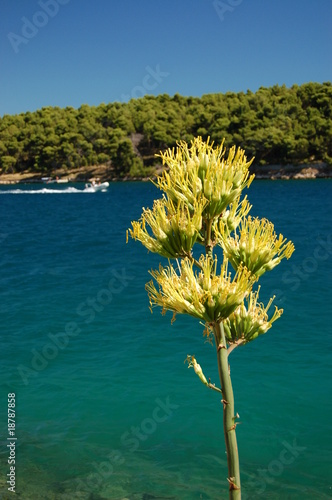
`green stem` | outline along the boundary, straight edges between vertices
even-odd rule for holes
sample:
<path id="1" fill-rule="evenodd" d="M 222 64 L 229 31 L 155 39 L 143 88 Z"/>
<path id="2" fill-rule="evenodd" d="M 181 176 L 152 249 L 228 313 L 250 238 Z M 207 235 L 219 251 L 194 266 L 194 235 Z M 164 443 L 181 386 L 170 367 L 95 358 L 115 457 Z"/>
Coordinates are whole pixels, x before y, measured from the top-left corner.
<path id="1" fill-rule="evenodd" d="M 193 254 L 187 253 L 183 255 L 185 256 L 183 257 L 185 257 L 191 260 L 194 264 L 195 265 L 201 270 L 203 270 L 202 266 L 197 259 L 196 259 L 191 255 Z"/>
<path id="2" fill-rule="evenodd" d="M 222 390 L 220 389 L 210 382 L 208 382 L 207 387 L 220 393 L 222 393 Z"/>
<path id="3" fill-rule="evenodd" d="M 205 247 L 206 253 L 212 260 L 213 254 L 213 246 L 211 238 L 211 233 L 213 221 L 213 219 L 207 219 L 205 222 L 206 227 L 205 228 L 205 239 L 204 237 L 205 243 Z"/>
<path id="4" fill-rule="evenodd" d="M 238 450 L 236 436 L 236 418 L 234 410 L 234 398 L 230 374 L 228 362 L 228 356 L 224 330 L 222 323 L 216 323 L 214 326 L 214 331 L 217 350 L 218 366 L 221 385 L 223 398 L 223 417 L 224 433 L 226 448 L 228 468 L 229 496 L 230 500 L 241 500 L 240 478 L 240 474 Z"/>

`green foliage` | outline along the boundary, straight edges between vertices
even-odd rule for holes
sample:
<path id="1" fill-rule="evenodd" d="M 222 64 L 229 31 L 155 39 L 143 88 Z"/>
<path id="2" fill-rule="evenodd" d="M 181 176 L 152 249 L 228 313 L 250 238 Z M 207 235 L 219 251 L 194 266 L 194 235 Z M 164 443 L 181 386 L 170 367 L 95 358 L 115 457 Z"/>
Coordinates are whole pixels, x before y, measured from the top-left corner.
<path id="1" fill-rule="evenodd" d="M 13 170 L 13 166 L 15 165 L 16 161 L 17 160 L 13 157 L 8 155 L 1 157 L 1 165 L 4 172 L 12 172 Z"/>
<path id="2" fill-rule="evenodd" d="M 31 171 L 50 173 L 60 167 L 71 168 L 106 163 L 116 176 L 136 176 L 149 174 L 158 161 L 154 154 L 176 145 L 178 139 L 188 141 L 199 135 L 205 140 L 209 137 L 218 144 L 225 137 L 225 146 L 233 144 L 245 148 L 248 156 L 255 156 L 255 162 L 263 165 L 321 161 L 332 162 L 332 83 L 309 83 L 289 88 L 285 86 L 261 87 L 257 92 L 214 94 L 204 95 L 200 98 L 175 95 L 144 96 L 126 103 L 112 103 L 95 106 L 82 105 L 78 110 L 73 108 L 45 107 L 33 113 L 29 112 L 13 116 L 5 115 L 0 119 L 0 167 L 2 172 L 14 172 Z M 132 138 L 140 136 L 138 142 Z"/>

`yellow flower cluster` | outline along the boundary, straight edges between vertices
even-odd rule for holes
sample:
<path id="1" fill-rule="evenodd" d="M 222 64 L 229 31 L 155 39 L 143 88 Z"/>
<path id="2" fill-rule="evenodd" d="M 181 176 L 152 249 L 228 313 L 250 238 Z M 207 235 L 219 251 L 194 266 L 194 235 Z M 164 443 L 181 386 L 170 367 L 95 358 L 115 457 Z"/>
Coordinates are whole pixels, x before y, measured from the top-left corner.
<path id="1" fill-rule="evenodd" d="M 235 230 L 239 225 L 242 219 L 247 216 L 252 206 L 249 202 L 246 195 L 240 203 L 240 198 L 237 199 L 230 205 L 228 210 L 224 211 L 222 215 L 218 219 L 219 224 L 223 229 L 223 233 L 225 236 Z"/>
<path id="2" fill-rule="evenodd" d="M 245 267 L 239 267 L 233 279 L 228 271 L 228 263 L 225 258 L 218 275 L 217 271 L 217 259 L 212 259 L 208 256 L 201 255 L 198 264 L 200 269 L 199 273 L 195 272 L 193 259 L 186 258 L 181 261 L 181 266 L 178 274 L 172 266 L 164 268 L 160 266 L 159 271 L 151 271 L 150 273 L 157 283 L 158 289 L 152 279 L 146 286 L 149 296 L 151 307 L 156 305 L 162 307 L 163 311 L 169 310 L 175 313 L 185 313 L 208 322 L 217 322 L 226 318 L 240 305 L 251 289 L 256 279 Z"/>
<path id="3" fill-rule="evenodd" d="M 215 232 L 218 242 L 223 249 L 232 266 L 236 269 L 241 265 L 243 265 L 258 277 L 264 274 L 266 271 L 271 270 L 280 263 L 281 259 L 285 257 L 289 259 L 294 250 L 294 246 L 292 242 L 286 243 L 286 240 L 281 233 L 278 237 L 274 230 L 274 225 L 266 219 L 253 218 L 250 216 L 242 220 L 239 226 L 239 234 L 236 233 L 234 237 L 230 237 L 225 231 L 225 227 L 222 223 Z"/>
<path id="4" fill-rule="evenodd" d="M 129 233 L 132 238 L 139 241 L 149 250 L 169 258 L 184 256 L 190 253 L 202 226 L 202 211 L 204 208 L 204 202 L 199 202 L 195 201 L 193 205 L 193 212 L 191 213 L 183 201 L 179 202 L 176 206 L 171 200 L 164 198 L 154 201 L 153 209 L 143 209 L 142 220 L 132 222 L 132 229 L 129 229 Z M 149 227 L 152 234 L 148 232 L 147 226 Z"/>
<path id="5" fill-rule="evenodd" d="M 229 205 L 239 198 L 244 187 L 248 187 L 253 179 L 254 175 L 249 176 L 249 170 L 252 160 L 247 162 L 243 149 L 232 147 L 226 158 L 223 144 L 213 149 L 213 143 L 204 142 L 201 137 L 197 137 L 191 143 L 190 148 L 186 142 L 180 142 L 176 150 L 170 149 L 160 155 L 164 163 L 168 168 L 158 179 L 156 184 L 171 199 L 176 202 L 183 199 L 192 210 L 197 197 L 203 195 L 208 202 L 203 212 L 203 216 L 210 219 L 220 215 Z"/>
<path id="6" fill-rule="evenodd" d="M 252 286 L 261 275 L 275 267 L 284 257 L 289 258 L 294 250 L 294 244 L 275 232 L 273 224 L 267 220 L 248 216 L 251 206 L 246 196 L 241 200 L 242 189 L 249 186 L 254 176 L 248 173 L 252 160 L 248 162 L 243 150 L 232 147 L 227 154 L 223 145 L 215 147 L 208 139 L 206 143 L 198 136 L 189 145 L 181 141 L 177 147 L 160 154 L 163 164 L 167 167 L 155 183 L 164 193 L 163 197 L 155 201 L 152 209 L 143 209 L 141 220 L 132 222 L 126 234 L 139 241 L 149 250 L 167 258 L 179 258 L 178 270 L 170 265 L 150 272 L 153 279 L 146 285 L 151 306 L 161 306 L 163 312 L 170 310 L 175 314 L 184 313 L 198 318 L 209 324 L 224 322 L 227 341 L 234 344 L 239 340 L 243 343 L 252 340 L 269 329 L 274 321 L 283 313 L 277 309 L 270 320 L 267 313 L 272 301 L 265 307 L 258 303 L 258 292 L 252 292 Z M 212 256 L 216 244 L 222 246 L 224 260 L 219 272 L 217 268 L 217 258 Z M 197 241 L 205 246 L 206 255 L 201 255 L 198 261 L 194 258 L 193 247 Z M 236 271 L 234 278 L 228 271 L 228 261 Z M 248 302 L 247 307 L 243 304 L 245 297 Z"/>
<path id="7" fill-rule="evenodd" d="M 270 329 L 273 322 L 281 316 L 284 310 L 275 307 L 275 311 L 271 318 L 268 317 L 268 311 L 274 299 L 274 297 L 270 299 L 269 303 L 265 308 L 263 304 L 258 303 L 259 288 L 257 292 L 251 292 L 247 299 L 247 308 L 243 303 L 223 322 L 226 339 L 230 343 L 236 343 L 239 341 L 246 343 L 253 340 Z"/>

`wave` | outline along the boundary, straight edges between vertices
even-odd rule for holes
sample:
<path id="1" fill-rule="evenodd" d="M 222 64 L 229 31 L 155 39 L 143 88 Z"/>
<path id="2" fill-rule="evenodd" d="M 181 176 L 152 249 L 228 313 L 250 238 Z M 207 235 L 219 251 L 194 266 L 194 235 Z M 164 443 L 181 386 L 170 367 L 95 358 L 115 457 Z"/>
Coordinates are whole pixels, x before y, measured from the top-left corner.
<path id="1" fill-rule="evenodd" d="M 93 189 L 89 188 L 82 189 L 78 189 L 74 187 L 68 187 L 64 189 L 52 189 L 48 188 L 36 189 L 12 189 L 0 190 L 0 194 L 62 194 L 83 193 L 92 193 L 96 192 Z"/>

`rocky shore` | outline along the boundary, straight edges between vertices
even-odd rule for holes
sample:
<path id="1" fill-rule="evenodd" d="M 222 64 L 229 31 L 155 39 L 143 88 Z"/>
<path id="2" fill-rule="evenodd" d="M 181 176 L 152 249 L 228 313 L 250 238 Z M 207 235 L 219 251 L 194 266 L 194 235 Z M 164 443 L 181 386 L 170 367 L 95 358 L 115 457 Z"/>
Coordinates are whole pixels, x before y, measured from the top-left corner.
<path id="1" fill-rule="evenodd" d="M 293 165 L 268 165 L 264 166 L 252 165 L 251 171 L 255 173 L 255 179 L 270 179 L 272 180 L 281 179 L 289 180 L 290 179 L 305 179 L 328 178 L 332 178 L 332 166 L 328 166 L 326 163 L 320 162 L 318 163 Z"/>
<path id="2" fill-rule="evenodd" d="M 96 165 L 88 167 L 82 167 L 74 169 L 59 169 L 51 174 L 31 173 L 24 173 L 0 174 L 0 184 L 35 183 L 40 183 L 43 177 L 47 177 L 58 178 L 58 182 L 86 182 L 92 179 L 100 179 L 101 182 L 108 181 L 133 181 L 148 180 L 145 178 L 137 178 L 125 177 L 121 178 L 114 176 L 114 172 L 106 165 Z M 332 167 L 324 163 L 313 163 L 311 164 L 287 165 L 271 165 L 261 166 L 253 164 L 251 170 L 255 175 L 257 179 L 269 179 L 273 180 L 280 179 L 303 179 L 332 178 Z M 162 169 L 156 167 L 156 174 L 160 173 Z"/>
<path id="3" fill-rule="evenodd" d="M 74 168 L 76 169 L 58 169 L 50 173 L 35 173 L 30 172 L 16 173 L 0 174 L 0 184 L 34 183 L 41 183 L 43 178 L 49 177 L 53 179 L 59 178 L 58 179 L 63 182 L 86 182 L 90 179 L 95 178 L 99 178 L 101 181 L 110 180 L 111 172 L 108 166 L 104 165 L 97 165 L 97 166 Z"/>

